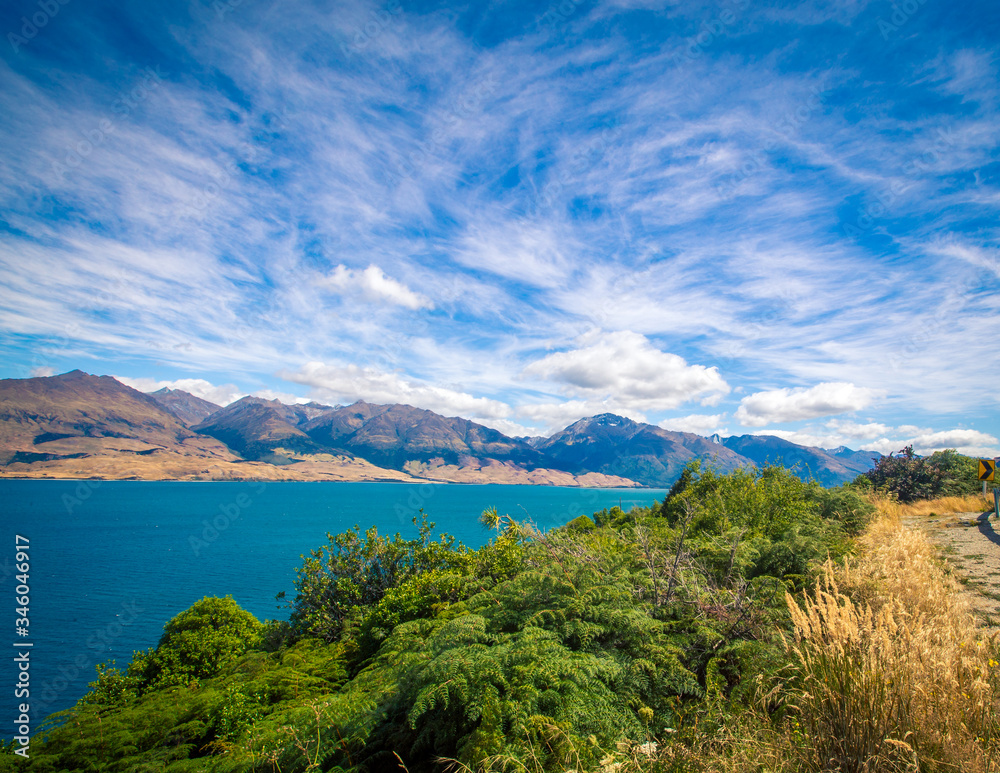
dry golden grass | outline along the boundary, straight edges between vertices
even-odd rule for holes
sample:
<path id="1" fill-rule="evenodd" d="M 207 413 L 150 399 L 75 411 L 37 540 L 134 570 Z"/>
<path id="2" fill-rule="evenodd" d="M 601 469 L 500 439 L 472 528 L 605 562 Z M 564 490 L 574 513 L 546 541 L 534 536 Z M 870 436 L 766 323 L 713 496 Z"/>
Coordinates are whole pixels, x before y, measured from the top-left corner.
<path id="1" fill-rule="evenodd" d="M 899 517 L 922 516 L 933 514 L 966 512 L 980 512 L 993 509 L 992 494 L 988 499 L 980 494 L 958 497 L 943 497 L 931 500 L 924 500 L 905 505 L 895 503 L 895 507 L 887 501 L 881 505 L 887 510 L 897 510 Z"/>
<path id="2" fill-rule="evenodd" d="M 842 568 L 828 564 L 818 585 L 801 600 L 787 598 L 795 633 L 785 644 L 797 665 L 794 673 L 761 697 L 761 708 L 738 718 L 713 737 L 661 748 L 655 760 L 617 758 L 608 769 L 616 772 L 701 771 L 705 773 L 798 773 L 827 771 L 843 773 L 928 772 L 997 773 L 1000 769 L 1000 666 L 996 643 L 975 621 L 955 582 L 944 572 L 924 534 L 904 527 L 901 518 L 935 512 L 975 512 L 985 500 L 970 496 L 904 506 L 890 500 L 878 501 L 879 514 L 861 539 L 859 557 Z M 784 704 L 785 713 L 771 713 L 776 700 Z"/>
<path id="3" fill-rule="evenodd" d="M 953 770 L 975 773 L 1000 770 L 1000 668 L 996 659 L 996 642 L 977 626 L 967 603 L 959 598 L 957 585 L 943 572 L 925 535 L 902 527 L 898 519 L 907 512 L 890 506 L 863 536 L 861 558 L 838 570 L 828 564 L 822 582 L 799 604 L 789 598 L 796 640 L 788 645 L 800 662 L 801 680 L 796 712 L 803 730 L 814 742 L 801 748 L 803 769 L 852 771 Z"/>

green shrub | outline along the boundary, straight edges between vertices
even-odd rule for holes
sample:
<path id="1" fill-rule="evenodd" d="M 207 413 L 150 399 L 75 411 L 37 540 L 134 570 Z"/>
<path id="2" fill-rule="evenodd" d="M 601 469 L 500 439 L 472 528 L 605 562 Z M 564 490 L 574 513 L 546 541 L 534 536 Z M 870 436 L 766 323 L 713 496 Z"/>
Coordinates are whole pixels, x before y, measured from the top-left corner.
<path id="1" fill-rule="evenodd" d="M 247 650 L 258 646 L 264 628 L 255 616 L 241 608 L 230 595 L 223 598 L 206 597 L 173 618 L 167 623 L 157 648 L 135 658 L 129 670 L 130 675 L 139 677 L 144 688 L 160 688 L 172 685 L 184 685 L 196 680 L 216 676 L 224 665 L 234 661 Z"/>

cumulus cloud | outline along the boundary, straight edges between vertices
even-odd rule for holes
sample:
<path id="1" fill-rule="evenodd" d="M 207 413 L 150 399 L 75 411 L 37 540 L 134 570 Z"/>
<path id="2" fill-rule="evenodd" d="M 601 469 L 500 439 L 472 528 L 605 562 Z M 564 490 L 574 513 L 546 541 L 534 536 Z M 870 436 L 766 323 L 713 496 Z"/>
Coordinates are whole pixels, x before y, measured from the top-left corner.
<path id="1" fill-rule="evenodd" d="M 716 369 L 698 365 L 690 365 L 680 356 L 659 350 L 643 335 L 628 330 L 610 333 L 598 332 L 586 334 L 576 339 L 577 349 L 550 354 L 528 365 L 523 371 L 524 375 L 541 377 L 556 382 L 564 393 L 590 401 L 613 401 L 623 410 L 644 411 L 671 410 L 688 401 L 729 393 L 730 389 Z"/>
<path id="2" fill-rule="evenodd" d="M 863 446 L 863 450 L 875 450 L 885 454 L 894 453 L 911 444 L 917 454 L 924 455 L 951 448 L 965 455 L 991 458 L 1000 454 L 1000 440 L 996 437 L 979 431 L 967 429 L 954 429 L 953 430 L 935 431 L 925 430 L 913 436 L 893 439 L 883 438 Z"/>
<path id="3" fill-rule="evenodd" d="M 353 270 L 341 264 L 335 267 L 332 273 L 322 281 L 323 285 L 341 294 L 357 293 L 368 301 L 396 304 L 412 310 L 418 310 L 422 308 L 433 309 L 433 303 L 426 297 L 413 291 L 400 282 L 387 276 L 378 266 L 370 265 L 362 271 Z"/>
<path id="4" fill-rule="evenodd" d="M 719 427 L 726 414 L 707 415 L 701 414 L 694 414 L 685 417 L 669 418 L 659 422 L 658 426 L 666 430 L 707 435 L 720 431 Z"/>
<path id="5" fill-rule="evenodd" d="M 240 390 L 233 384 L 215 385 L 206 380 L 191 378 L 168 381 L 149 378 L 132 378 L 121 376 L 114 376 L 118 381 L 142 392 L 151 392 L 166 388 L 185 391 L 198 397 L 221 406 L 225 406 L 249 394 Z"/>
<path id="6" fill-rule="evenodd" d="M 526 426 L 517 422 L 507 419 L 476 418 L 476 422 L 496 430 L 510 437 L 535 437 L 542 434 L 537 428 Z"/>
<path id="7" fill-rule="evenodd" d="M 510 415 L 511 409 L 506 403 L 439 386 L 434 386 L 407 379 L 397 374 L 351 364 L 343 366 L 314 361 L 307 363 L 296 372 L 284 371 L 278 375 L 287 380 L 313 387 L 312 397 L 322 402 L 350 403 L 360 399 L 377 404 L 400 403 L 433 411 L 448 416 L 461 416 L 471 418 L 503 419 Z"/>
<path id="8" fill-rule="evenodd" d="M 40 366 L 30 369 L 30 377 L 49 377 L 55 375 L 55 371 L 54 368 L 47 366 Z"/>
<path id="9" fill-rule="evenodd" d="M 641 414 L 610 402 L 571 400 L 563 402 L 535 403 L 523 404 L 517 407 L 516 416 L 544 426 L 544 430 L 541 434 L 548 436 L 560 431 L 578 420 L 603 413 L 616 413 L 638 421 L 644 421 L 645 417 Z"/>
<path id="10" fill-rule="evenodd" d="M 846 446 L 857 450 L 872 451 L 887 455 L 896 453 L 907 446 L 912 446 L 917 454 L 924 455 L 951 448 L 965 455 L 989 457 L 1000 455 L 1000 442 L 996 437 L 980 431 L 967 429 L 954 429 L 938 431 L 907 425 L 894 427 L 882 424 L 853 424 L 849 422 L 828 422 L 825 426 L 833 432 L 823 432 L 822 428 L 808 427 L 797 430 L 770 430 L 756 434 L 773 435 L 801 445 L 830 449 Z M 869 441 L 859 445 L 855 442 L 862 439 Z"/>
<path id="11" fill-rule="evenodd" d="M 742 399 L 735 416 L 744 426 L 757 427 L 775 423 L 811 419 L 824 416 L 860 410 L 868 406 L 880 393 L 876 390 L 859 387 L 847 382 L 824 382 L 814 387 L 793 389 L 788 388 L 759 392 Z"/>

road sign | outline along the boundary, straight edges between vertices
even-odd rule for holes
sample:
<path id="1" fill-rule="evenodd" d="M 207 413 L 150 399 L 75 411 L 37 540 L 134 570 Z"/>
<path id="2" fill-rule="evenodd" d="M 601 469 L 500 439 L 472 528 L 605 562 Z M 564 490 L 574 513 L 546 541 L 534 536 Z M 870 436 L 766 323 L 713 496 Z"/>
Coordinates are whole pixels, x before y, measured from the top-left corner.
<path id="1" fill-rule="evenodd" d="M 993 481 L 995 476 L 996 461 L 988 459 L 979 459 L 978 474 L 978 480 L 983 481 Z"/>

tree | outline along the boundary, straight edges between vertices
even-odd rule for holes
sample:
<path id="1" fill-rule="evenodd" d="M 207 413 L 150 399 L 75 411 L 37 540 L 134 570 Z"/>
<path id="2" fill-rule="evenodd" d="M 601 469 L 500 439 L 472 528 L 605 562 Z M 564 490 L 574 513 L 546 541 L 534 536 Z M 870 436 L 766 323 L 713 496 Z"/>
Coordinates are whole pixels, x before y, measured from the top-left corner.
<path id="1" fill-rule="evenodd" d="M 895 494 L 902 503 L 942 496 L 971 494 L 975 492 L 975 459 L 959 454 L 954 448 L 939 451 L 926 458 L 915 454 L 912 446 L 907 446 L 895 455 L 890 454 L 877 460 L 875 467 L 863 474 L 872 484 L 876 491 Z"/>
<path id="2" fill-rule="evenodd" d="M 434 525 L 421 510 L 421 521 L 413 520 L 419 531 L 416 539 L 405 539 L 398 533 L 391 538 L 379 535 L 374 526 L 362 535 L 358 526 L 336 535 L 328 534 L 328 544 L 311 552 L 298 572 L 295 584 L 297 593 L 290 621 L 298 634 L 321 638 L 328 642 L 337 640 L 350 616 L 377 605 L 390 589 L 396 588 L 415 575 L 435 569 L 446 570 L 464 568 L 469 560 L 469 551 L 459 546 L 456 550 L 454 537 L 442 535 L 438 541 L 430 540 Z"/>
<path id="3" fill-rule="evenodd" d="M 215 677 L 223 667 L 257 645 L 264 628 L 254 615 L 242 609 L 231 596 L 204 598 L 170 620 L 164 628 L 164 632 L 156 649 L 137 656 L 129 668 L 129 675 L 139 677 L 144 688 L 157 688 L 178 684 L 183 685 L 195 680 Z"/>

